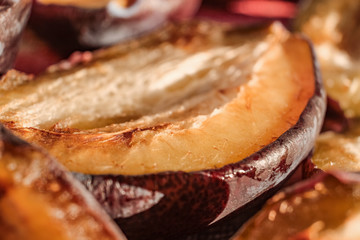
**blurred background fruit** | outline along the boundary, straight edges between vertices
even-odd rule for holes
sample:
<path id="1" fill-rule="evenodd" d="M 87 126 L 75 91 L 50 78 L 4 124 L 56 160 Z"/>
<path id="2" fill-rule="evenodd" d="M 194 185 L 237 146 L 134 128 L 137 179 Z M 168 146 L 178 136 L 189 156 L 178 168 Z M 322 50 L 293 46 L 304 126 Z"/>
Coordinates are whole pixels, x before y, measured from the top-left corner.
<path id="1" fill-rule="evenodd" d="M 324 0 L 303 0 L 300 5 L 299 11 L 295 19 L 294 24 L 295 29 L 304 33 L 313 41 L 321 68 L 325 87 L 330 97 L 336 100 L 344 110 L 346 116 L 351 118 L 360 117 L 360 67 L 359 69 L 360 57 L 359 43 L 360 41 L 360 2 L 356 0 L 344 0 L 340 1 Z"/>
<path id="2" fill-rule="evenodd" d="M 360 221 L 360 197 L 359 193 L 360 185 L 360 174 L 341 172 L 335 172 L 330 174 L 321 174 L 309 180 L 297 184 L 280 192 L 267 202 L 263 209 L 258 213 L 248 222 L 240 230 L 231 240 L 256 240 L 260 239 L 287 240 L 336 240 L 340 239 L 345 240 L 354 240 L 360 238 L 360 233 L 358 229 Z"/>
<path id="3" fill-rule="evenodd" d="M 60 59 L 66 59 L 75 51 L 82 50 L 95 49 L 92 47 L 82 45 L 77 40 L 73 27 L 69 26 L 74 19 L 63 12 L 69 11 L 69 7 L 60 6 L 56 12 L 60 11 L 57 15 L 46 13 L 44 9 L 52 9 L 56 7 L 52 6 L 44 6 L 35 2 L 35 6 L 30 20 L 30 24 L 21 42 L 20 48 L 20 52 L 15 65 L 16 69 L 29 73 L 34 73 L 36 74 L 45 70 L 47 66 L 55 63 Z M 170 15 L 168 19 L 174 21 L 191 18 L 206 19 L 231 23 L 243 26 L 253 26 L 269 22 L 276 19 L 288 26 L 296 10 L 296 1 L 252 0 L 222 1 L 223 0 L 197 0 L 188 5 L 185 0 L 179 8 L 183 11 L 173 11 Z M 147 18 L 142 17 L 141 19 L 135 18 L 130 21 L 132 25 L 139 23 Z M 119 21 L 119 25 L 126 27 L 127 21 L 123 20 L 123 22 Z M 60 18 L 63 26 L 58 24 Z M 89 14 L 97 11 L 91 10 Z M 47 3 L 52 1 L 43 1 Z"/>

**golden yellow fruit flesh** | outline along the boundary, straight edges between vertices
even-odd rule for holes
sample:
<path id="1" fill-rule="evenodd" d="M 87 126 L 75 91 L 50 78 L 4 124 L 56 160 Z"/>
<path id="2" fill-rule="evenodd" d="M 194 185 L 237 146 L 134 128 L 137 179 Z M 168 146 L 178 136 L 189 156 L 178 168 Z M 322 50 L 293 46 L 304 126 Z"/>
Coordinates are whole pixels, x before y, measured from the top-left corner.
<path id="1" fill-rule="evenodd" d="M 311 51 L 307 41 L 291 35 L 277 23 L 267 30 L 243 34 L 223 27 L 201 23 L 172 27 L 145 40 L 111 48 L 96 55 L 91 63 L 64 71 L 54 71 L 31 80 L 13 71 L 4 77 L 0 85 L 0 121 L 27 140 L 45 147 L 68 168 L 73 171 L 91 174 L 120 174 L 131 175 L 170 171 L 194 171 L 221 167 L 241 160 L 274 141 L 296 123 L 314 92 L 315 80 Z M 22 83 L 16 84 L 13 79 L 23 79 Z"/>
<path id="2" fill-rule="evenodd" d="M 313 159 L 314 164 L 321 169 L 326 170 L 342 170 L 351 171 L 355 172 L 360 171 L 360 120 L 356 118 L 351 124 L 349 129 L 344 133 L 325 132 L 319 136 L 316 142 L 315 150 L 314 154 Z"/>

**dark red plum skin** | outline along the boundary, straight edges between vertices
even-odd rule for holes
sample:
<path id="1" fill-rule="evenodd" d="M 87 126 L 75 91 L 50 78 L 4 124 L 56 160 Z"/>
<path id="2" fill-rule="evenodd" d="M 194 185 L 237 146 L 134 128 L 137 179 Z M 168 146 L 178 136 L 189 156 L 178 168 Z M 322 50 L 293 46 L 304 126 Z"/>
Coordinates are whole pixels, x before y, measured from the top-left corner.
<path id="1" fill-rule="evenodd" d="M 97 199 L 120 226 L 129 239 L 156 239 L 173 239 L 177 236 L 196 231 L 235 216 L 239 222 L 243 222 L 253 214 L 252 209 L 257 209 L 270 197 L 276 192 L 299 165 L 312 151 L 316 137 L 320 132 L 326 110 L 326 95 L 322 86 L 322 82 L 317 62 L 310 41 L 309 43 L 314 62 L 315 92 L 295 125 L 276 140 L 259 151 L 236 163 L 227 165 L 218 169 L 212 169 L 194 172 L 167 172 L 135 176 L 113 175 L 90 175 L 76 174 L 77 177 Z"/>
<path id="2" fill-rule="evenodd" d="M 17 54 L 19 41 L 24 28 L 28 20 L 30 14 L 31 6 L 31 0 L 21 0 L 19 1 L 5 0 L 0 2 L 0 75 L 5 73 L 9 69 L 11 68 L 15 60 Z"/>
<path id="3" fill-rule="evenodd" d="M 57 63 L 61 60 L 66 57 L 52 48 L 52 46 L 46 41 L 41 38 L 31 29 L 28 26 L 24 31 L 21 39 L 19 45 L 19 50 L 14 65 L 14 69 L 29 74 L 37 75 L 45 71 L 48 67 Z"/>
<path id="4" fill-rule="evenodd" d="M 328 96 L 327 99 L 327 107 L 325 119 L 322 129 L 322 132 L 331 131 L 335 132 L 340 133 L 344 132 L 349 129 L 350 121 L 345 115 L 345 114 L 339 103 L 335 100 Z"/>
<path id="5" fill-rule="evenodd" d="M 314 166 L 311 160 L 312 153 L 310 153 L 308 158 L 304 159 L 300 165 L 296 168 L 294 172 L 289 175 L 289 177 L 275 187 L 264 193 L 240 208 L 218 221 L 204 229 L 193 234 L 176 238 L 178 240 L 206 240 L 210 239 L 219 240 L 227 240 L 231 238 L 248 219 L 258 212 L 268 199 L 286 186 L 290 186 L 297 182 L 301 181 L 310 177 L 314 173 L 313 168 Z"/>

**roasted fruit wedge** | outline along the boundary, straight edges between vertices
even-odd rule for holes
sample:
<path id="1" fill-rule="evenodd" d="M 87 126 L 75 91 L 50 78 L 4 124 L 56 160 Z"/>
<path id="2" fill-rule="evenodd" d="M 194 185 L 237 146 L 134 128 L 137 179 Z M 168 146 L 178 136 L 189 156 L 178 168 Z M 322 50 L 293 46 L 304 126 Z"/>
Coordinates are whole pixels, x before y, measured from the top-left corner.
<path id="1" fill-rule="evenodd" d="M 94 53 L 91 61 L 74 66 L 69 61 L 50 68 L 48 72 L 34 79 L 21 73 L 12 71 L 3 77 L 0 86 L 0 121 L 19 135 L 31 142 L 45 147 L 80 179 L 129 236 L 142 238 L 148 234 L 163 235 L 184 233 L 215 222 L 242 207 L 242 211 L 246 212 L 245 204 L 262 201 L 291 174 L 301 161 L 309 155 L 323 120 L 325 107 L 325 96 L 321 84 L 310 44 L 299 35 L 290 35 L 279 23 L 259 30 L 241 30 L 210 23 L 185 23 L 166 26 L 163 30 L 145 38 Z"/>
<path id="2" fill-rule="evenodd" d="M 173 1 L 159 0 L 146 1 L 140 0 L 33 0 L 34 3 L 31 22 L 32 27 L 38 30 L 45 36 L 53 40 L 57 37 L 68 42 L 71 37 L 75 39 L 82 45 L 88 47 L 94 47 L 107 46 L 129 39 L 133 38 L 158 28 L 171 19 L 178 19 L 189 18 L 195 14 L 200 4 L 201 0 L 171 0 Z"/>
<path id="3" fill-rule="evenodd" d="M 76 239 L 97 239 L 126 240 L 124 236 L 92 196 L 73 176 L 42 150 L 29 144 L 13 135 L 0 125 L 0 143 L 1 147 L 0 170 L 0 233 L 1 239 L 32 239 L 36 240 L 47 239 L 65 240 Z"/>
<path id="4" fill-rule="evenodd" d="M 98 204 L 91 194 L 68 172 L 52 158 L 42 150 L 29 144 L 13 135 L 1 125 L 0 127 L 0 150 L 1 154 L 0 161 L 0 235 L 2 240 L 19 239 L 25 240 L 30 239 L 39 240 L 52 239 L 56 240 L 91 239 L 126 240 L 126 239 L 111 219 Z"/>
<path id="5" fill-rule="evenodd" d="M 331 174 L 324 174 L 319 175 L 314 178 L 296 185 L 277 194 L 267 203 L 263 209 L 241 228 L 231 240 L 256 240 L 260 239 L 279 240 L 336 240 L 340 239 L 345 240 L 354 240 L 360 238 L 359 226 L 360 222 L 360 198 L 359 194 L 360 184 L 360 174 L 340 172 L 335 172 Z"/>
<path id="6" fill-rule="evenodd" d="M 359 66 L 360 58 L 360 33 L 359 24 L 360 2 L 353 0 L 338 1 L 318 0 L 312 1 L 304 1 L 301 6 L 299 14 L 295 22 L 295 27 L 308 35 L 314 43 L 316 52 L 320 62 L 325 87 L 329 95 L 337 100 L 345 111 L 345 115 L 351 119 L 348 128 L 345 132 L 327 132 L 321 135 L 317 141 L 313 160 L 315 165 L 319 168 L 327 171 L 337 169 L 352 171 L 359 171 L 360 167 L 360 156 L 358 138 L 360 135 L 359 127 L 360 107 L 360 70 Z M 341 124 L 337 126 L 342 130 Z"/>
<path id="7" fill-rule="evenodd" d="M 360 132 L 360 119 L 356 119 L 351 121 L 349 129 L 342 133 L 337 133 L 329 131 L 321 134 L 316 142 L 315 152 L 312 160 L 315 165 L 319 168 L 326 171 L 333 170 L 338 170 L 351 171 L 355 172 L 360 171 L 360 144 L 359 140 Z"/>
<path id="8" fill-rule="evenodd" d="M 0 75 L 4 73 L 11 68 L 13 63 L 14 63 L 18 48 L 18 44 L 23 30 L 27 22 L 28 18 L 30 14 L 31 6 L 31 0 L 20 0 L 16 1 L 8 0 L 2 0 L 0 3 Z"/>
<path id="9" fill-rule="evenodd" d="M 340 103 L 341 107 L 345 110 L 346 117 L 360 117 L 360 69 L 359 65 L 360 61 L 360 27 L 360 2 L 356 0 L 345 0 L 341 1 L 323 0 L 307 0 L 302 2 L 299 13 L 295 22 L 295 29 L 304 32 L 311 39 L 314 44 L 317 56 L 319 60 L 322 72 L 325 87 L 329 95 Z"/>

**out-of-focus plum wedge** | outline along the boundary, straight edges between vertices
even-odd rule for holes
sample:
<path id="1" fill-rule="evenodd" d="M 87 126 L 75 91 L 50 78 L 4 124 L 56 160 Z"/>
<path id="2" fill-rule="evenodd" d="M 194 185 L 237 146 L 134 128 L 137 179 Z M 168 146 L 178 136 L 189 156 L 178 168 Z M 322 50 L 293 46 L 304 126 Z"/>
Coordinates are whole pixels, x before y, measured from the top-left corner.
<path id="1" fill-rule="evenodd" d="M 344 0 L 340 1 L 326 0 L 306 0 L 301 2 L 300 10 L 294 24 L 296 29 L 305 33 L 313 42 L 317 56 L 319 60 L 325 87 L 329 96 L 338 101 L 344 110 L 347 117 L 360 117 L 360 14 L 360 2 L 356 0 Z"/>
<path id="2" fill-rule="evenodd" d="M 259 29 L 243 30 L 217 24 L 192 22 L 170 25 L 156 33 L 132 42 L 115 46 L 86 56 L 87 61 L 70 61 L 51 67 L 48 72 L 34 78 L 13 71 L 4 76 L 0 84 L 0 121 L 20 136 L 47 149 L 54 155 L 79 178 L 117 222 L 129 237 L 141 239 L 151 236 L 167 237 L 192 231 L 216 222 L 237 210 L 246 218 L 249 206 L 254 209 L 281 185 L 310 153 L 322 125 L 325 109 L 325 97 L 311 46 L 301 35 L 292 35 L 279 24 Z M 76 59 L 84 59 L 80 54 Z"/>
<path id="3" fill-rule="evenodd" d="M 126 239 L 117 227 L 92 196 L 74 177 L 43 151 L 16 137 L 2 126 L 0 127 L 0 235 L 2 240 L 43 240 L 52 239 L 57 240 L 90 239 L 122 240 Z"/>
<path id="4" fill-rule="evenodd" d="M 360 160 L 359 141 L 360 133 L 359 129 L 360 105 L 360 25 L 360 2 L 355 0 L 334 1 L 322 0 L 316 0 L 312 1 L 303 1 L 297 18 L 295 22 L 295 28 L 302 31 L 308 35 L 314 43 L 315 49 L 320 62 L 325 87 L 331 97 L 337 100 L 344 110 L 346 117 L 351 119 L 347 120 L 334 112 L 336 118 L 334 122 L 326 121 L 325 128 L 332 131 L 321 134 L 317 141 L 313 161 L 316 166 L 325 171 L 339 169 L 349 171 L 360 171 Z M 342 111 L 337 106 L 337 112 Z"/>
<path id="5" fill-rule="evenodd" d="M 31 4 L 31 0 L 2 0 L 0 3 L 0 75 L 4 73 L 11 68 L 15 60 L 16 55 L 18 50 L 18 44 L 23 30 L 27 22 L 28 18 L 30 14 Z"/>
<path id="6" fill-rule="evenodd" d="M 185 19 L 193 16 L 196 12 L 200 4 L 201 0 L 174 0 L 170 1 L 162 0 L 154 0 L 150 1 L 144 0 L 68 0 L 34 0 L 33 11 L 31 21 L 32 26 L 50 39 L 54 40 L 57 38 L 63 39 L 65 42 L 72 38 L 76 39 L 81 45 L 88 47 L 93 47 L 108 46 L 118 42 L 134 38 L 154 30 L 158 28 L 171 19 Z"/>
<path id="7" fill-rule="evenodd" d="M 360 238 L 359 223 L 360 225 L 360 175 L 355 173 L 335 172 L 331 174 L 321 174 L 312 179 L 306 181 L 293 186 L 277 194 L 270 200 L 267 203 L 262 210 L 246 223 L 231 240 L 256 240 L 260 239 L 277 240 L 355 240 Z"/>
<path id="8" fill-rule="evenodd" d="M 344 132 L 338 133 L 331 131 L 326 132 L 321 134 L 317 140 L 313 158 L 312 160 L 315 165 L 319 168 L 326 171 L 333 170 L 338 170 L 351 171 L 355 172 L 360 171 L 360 140 L 359 142 L 360 134 L 360 119 L 353 119 L 350 123 L 350 127 Z"/>

